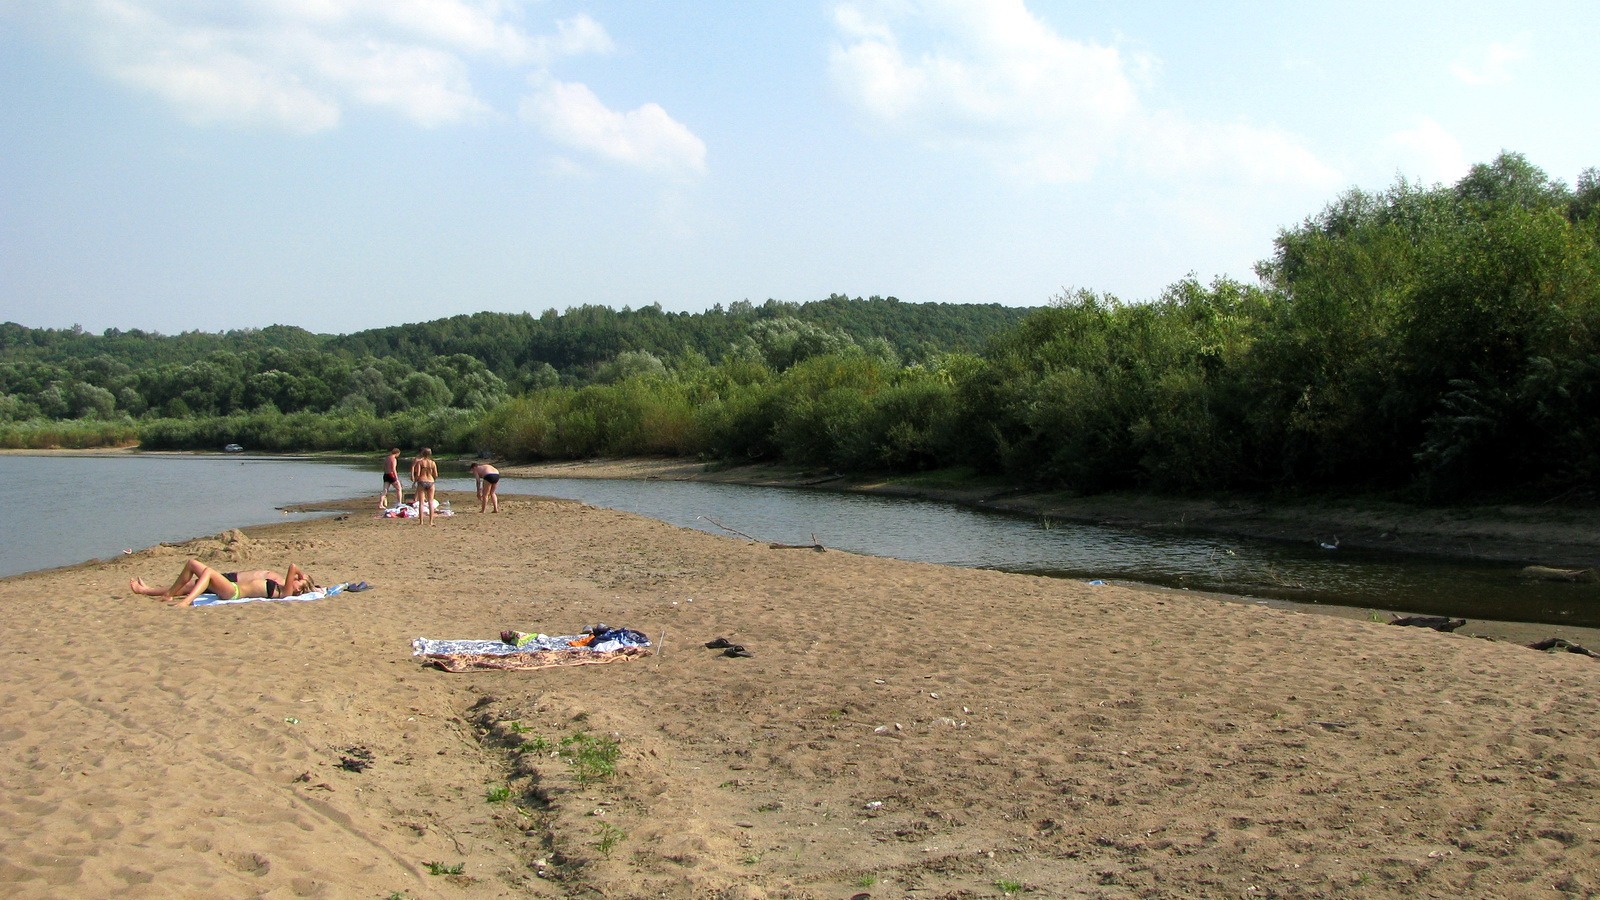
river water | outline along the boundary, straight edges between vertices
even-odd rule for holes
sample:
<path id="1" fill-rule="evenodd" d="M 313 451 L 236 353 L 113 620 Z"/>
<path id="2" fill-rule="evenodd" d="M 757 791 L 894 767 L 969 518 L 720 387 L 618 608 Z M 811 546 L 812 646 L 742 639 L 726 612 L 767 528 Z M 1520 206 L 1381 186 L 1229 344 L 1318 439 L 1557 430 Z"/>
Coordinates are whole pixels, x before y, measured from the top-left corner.
<path id="1" fill-rule="evenodd" d="M 811 544 L 881 556 L 1072 578 L 1128 581 L 1276 599 L 1466 617 L 1592 627 L 1600 624 L 1600 585 L 1528 582 L 1515 565 L 1474 563 L 1350 549 L 1323 550 L 1311 542 L 1292 544 L 1054 523 L 933 502 L 833 492 L 672 481 L 506 478 L 500 492 L 568 498 L 716 533 L 734 532 L 766 542 Z M 0 576 L 115 556 L 122 551 L 315 514 L 284 514 L 279 507 L 378 494 L 379 467 L 280 457 L 123 455 L 106 457 L 0 455 L 0 481 L 27 519 L 8 521 L 0 545 Z M 471 478 L 446 476 L 439 485 L 443 491 L 472 490 Z"/>

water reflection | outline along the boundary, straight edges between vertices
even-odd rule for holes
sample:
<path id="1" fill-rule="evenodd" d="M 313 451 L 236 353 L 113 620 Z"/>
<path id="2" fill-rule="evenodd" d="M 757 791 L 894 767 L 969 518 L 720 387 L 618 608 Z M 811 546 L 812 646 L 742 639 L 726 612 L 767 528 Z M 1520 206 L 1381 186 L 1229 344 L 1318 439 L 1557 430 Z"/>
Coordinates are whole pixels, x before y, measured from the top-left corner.
<path id="1" fill-rule="evenodd" d="M 1073 578 L 1122 580 L 1289 600 L 1481 618 L 1600 626 L 1600 585 L 1528 581 L 1516 565 L 1467 562 L 1342 548 L 1328 551 L 1312 541 L 1296 544 L 1129 530 L 1061 523 L 917 500 L 805 490 L 662 481 L 629 482 L 576 479 L 506 479 L 500 489 L 581 500 L 597 506 L 627 510 L 690 528 L 721 532 L 708 516 L 729 528 L 764 541 L 801 544 L 819 540 L 824 546 L 895 558 Z"/>

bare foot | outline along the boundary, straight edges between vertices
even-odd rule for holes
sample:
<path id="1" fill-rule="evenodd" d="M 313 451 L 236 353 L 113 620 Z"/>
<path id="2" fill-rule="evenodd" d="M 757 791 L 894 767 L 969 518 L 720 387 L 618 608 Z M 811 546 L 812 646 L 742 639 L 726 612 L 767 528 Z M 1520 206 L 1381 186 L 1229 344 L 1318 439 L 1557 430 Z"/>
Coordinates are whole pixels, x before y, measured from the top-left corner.
<path id="1" fill-rule="evenodd" d="M 166 597 L 166 591 L 149 587 L 141 578 L 135 577 L 130 580 L 130 589 L 135 593 L 148 596 L 159 597 Z"/>

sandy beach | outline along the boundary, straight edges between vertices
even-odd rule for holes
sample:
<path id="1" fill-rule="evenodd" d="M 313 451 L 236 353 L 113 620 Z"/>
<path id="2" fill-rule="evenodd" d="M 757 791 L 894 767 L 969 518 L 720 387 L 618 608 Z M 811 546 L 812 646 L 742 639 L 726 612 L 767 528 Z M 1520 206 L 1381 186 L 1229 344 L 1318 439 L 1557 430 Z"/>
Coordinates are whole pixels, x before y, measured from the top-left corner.
<path id="1" fill-rule="evenodd" d="M 1329 897 L 1583 897 L 1600 893 L 1600 660 L 1476 638 L 1137 589 L 768 546 L 562 501 L 504 497 L 498 516 L 464 511 L 434 527 L 374 518 L 364 502 L 329 520 L 258 528 L 0 581 L 9 701 L 0 712 L 0 897 L 632 898 Z M 495 638 L 504 629 L 570 634 L 598 622 L 642 630 L 657 642 L 655 656 L 603 666 L 451 674 L 425 665 L 410 652 L 413 638 Z M 128 579 L 169 580 L 191 555 L 226 570 L 300 564 L 324 582 L 369 580 L 375 589 L 314 602 L 174 609 L 128 592 Z M 599 777 L 572 748 L 615 746 L 615 773 Z M 723 636 L 750 650 L 734 659 L 702 645 Z"/>

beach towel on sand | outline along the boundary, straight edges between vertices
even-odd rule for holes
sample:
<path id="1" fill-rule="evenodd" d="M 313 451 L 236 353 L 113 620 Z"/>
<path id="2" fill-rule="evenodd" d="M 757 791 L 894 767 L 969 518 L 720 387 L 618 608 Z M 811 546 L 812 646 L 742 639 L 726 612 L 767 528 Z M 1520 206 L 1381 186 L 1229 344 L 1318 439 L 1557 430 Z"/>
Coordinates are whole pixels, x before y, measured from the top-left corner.
<path id="1" fill-rule="evenodd" d="M 629 629 L 596 625 L 580 634 L 553 636 L 512 631 L 503 632 L 501 640 L 439 640 L 418 638 L 413 641 L 413 655 L 424 657 L 426 662 L 446 671 L 461 672 L 476 669 L 526 670 L 560 666 L 604 664 L 650 655 L 651 642 L 643 633 Z"/>
<path id="2" fill-rule="evenodd" d="M 390 518 L 413 519 L 419 517 L 421 511 L 418 503 L 414 502 L 409 504 L 402 504 L 382 510 L 377 517 L 382 518 Z M 438 500 L 432 501 L 433 515 L 440 517 L 453 517 L 453 511 L 447 506 L 441 507 Z"/>
<path id="3" fill-rule="evenodd" d="M 270 598 L 258 597 L 242 597 L 234 599 L 223 599 L 213 593 L 203 593 L 194 599 L 193 606 L 227 605 L 254 602 L 300 602 L 318 600 L 356 589 L 349 583 L 342 583 L 295 595 Z"/>

